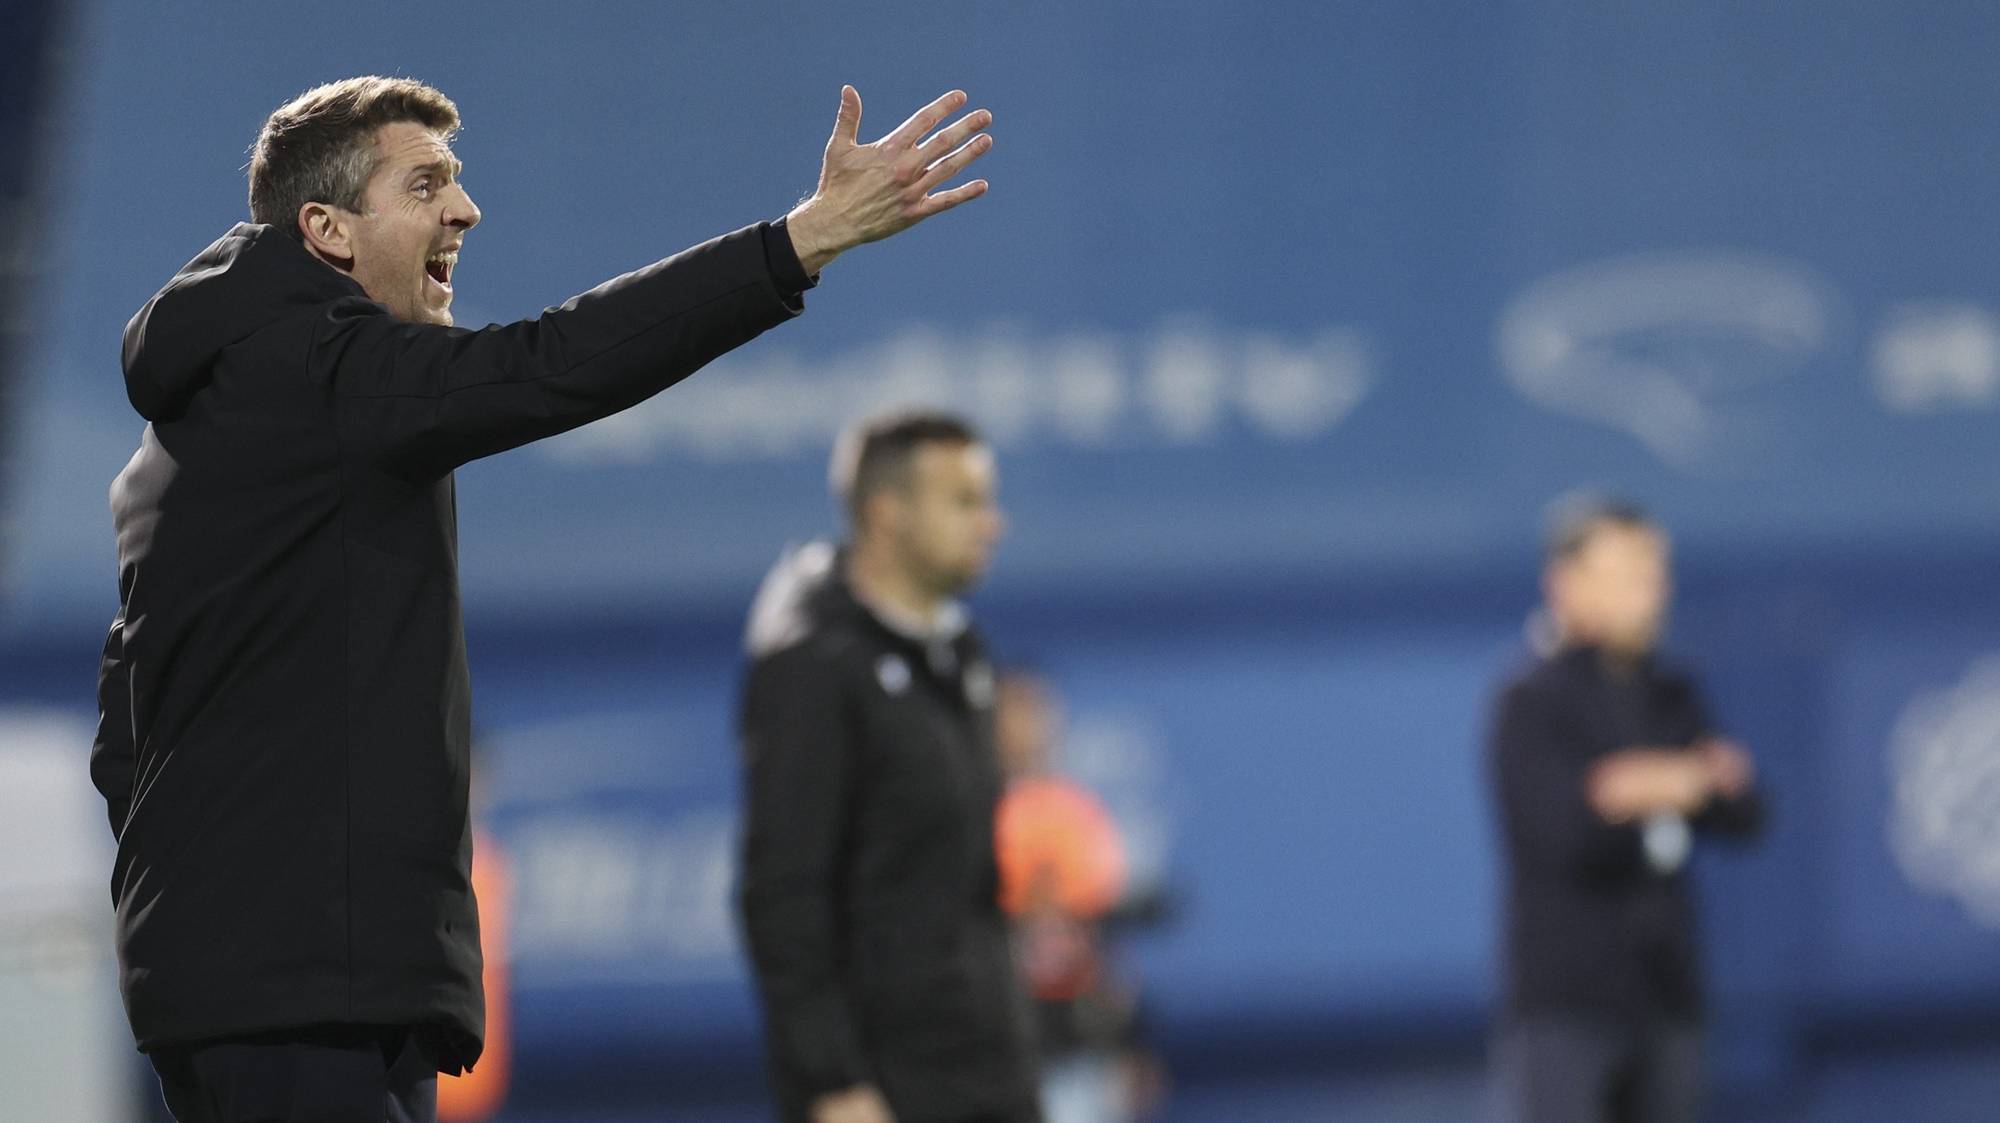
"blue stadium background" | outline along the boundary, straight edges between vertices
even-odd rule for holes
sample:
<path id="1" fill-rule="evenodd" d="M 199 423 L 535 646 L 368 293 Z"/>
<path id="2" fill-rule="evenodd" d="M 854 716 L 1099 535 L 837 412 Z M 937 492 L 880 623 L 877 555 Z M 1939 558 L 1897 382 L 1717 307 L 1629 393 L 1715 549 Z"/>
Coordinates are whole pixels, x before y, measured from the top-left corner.
<path id="1" fill-rule="evenodd" d="M 833 532 L 823 461 L 834 428 L 868 406 L 921 397 L 972 412 L 1000 448 L 1012 533 L 977 607 L 1002 651 L 1047 667 L 1070 696 L 1074 766 L 1104 789 L 1180 914 L 1131 948 L 1178 1082 L 1171 1120 L 1478 1119 L 1498 871 L 1478 751 L 1489 690 L 1522 651 L 1543 505 L 1579 485 L 1637 496 L 1674 528 L 1684 589 L 1673 645 L 1702 665 L 1722 717 L 1757 752 L 1777 804 L 1776 831 L 1755 852 L 1704 856 L 1720 1119 L 1986 1120 L 2000 1092 L 2000 686 L 1985 659 L 2000 650 L 2000 286 L 1995 286 L 1999 9 L 1967 1 L 1637 5 L 1531 0 L 1484 4 L 694 5 L 145 4 L 18 4 L 6 59 L 12 182 L 39 190 L 10 220 L 5 488 L 0 554 L 0 705 L 88 715 L 96 646 L 116 593 L 104 490 L 138 437 L 115 365 L 119 329 L 161 280 L 242 214 L 244 148 L 272 105 L 309 84 L 361 71 L 420 76 L 459 101 L 467 185 L 486 213 L 461 263 L 459 322 L 514 319 L 707 235 L 781 212 L 809 189 L 842 81 L 862 90 L 866 138 L 956 85 L 997 114 L 987 200 L 830 268 L 804 317 L 631 414 L 460 473 L 464 587 L 492 825 L 516 865 L 517 1119 L 757 1119 L 756 1027 L 727 907 L 735 775 L 729 730 L 741 613 L 785 543 Z"/>

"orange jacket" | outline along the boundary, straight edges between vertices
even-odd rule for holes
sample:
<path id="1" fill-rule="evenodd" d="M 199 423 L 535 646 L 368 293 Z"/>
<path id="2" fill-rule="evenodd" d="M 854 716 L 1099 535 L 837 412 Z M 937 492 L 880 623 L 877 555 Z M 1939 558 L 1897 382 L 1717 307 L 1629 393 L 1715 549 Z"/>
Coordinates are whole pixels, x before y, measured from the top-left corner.
<path id="1" fill-rule="evenodd" d="M 1074 919 L 1097 920 L 1117 904 L 1125 890 L 1126 858 L 1118 830 L 1103 804 L 1083 786 L 1066 778 L 1051 775 L 1020 779 L 1010 785 L 996 813 L 996 846 L 1003 908 L 1017 917 L 1050 906 Z"/>

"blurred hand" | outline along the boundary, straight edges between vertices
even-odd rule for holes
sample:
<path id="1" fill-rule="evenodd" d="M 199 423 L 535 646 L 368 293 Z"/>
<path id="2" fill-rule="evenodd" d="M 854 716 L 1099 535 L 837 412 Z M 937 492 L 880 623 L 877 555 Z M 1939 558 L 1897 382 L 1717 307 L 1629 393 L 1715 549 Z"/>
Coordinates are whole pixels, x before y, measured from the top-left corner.
<path id="1" fill-rule="evenodd" d="M 1747 794 L 1755 784 L 1755 767 L 1747 752 L 1739 745 L 1727 739 L 1718 737 L 1705 739 L 1696 746 L 1696 751 L 1701 754 L 1708 772 L 1710 785 L 1716 794 L 1733 799 Z"/>
<path id="2" fill-rule="evenodd" d="M 1587 798 L 1600 817 L 1612 823 L 1625 823 L 1663 813 L 1691 815 L 1709 801 L 1715 790 L 1708 754 L 1699 750 L 1632 748 L 1609 753 L 1594 765 L 1587 779 Z"/>
<path id="3" fill-rule="evenodd" d="M 1072 999 L 1087 988 L 1097 973 L 1098 955 L 1094 927 L 1053 907 L 1044 907 L 1021 922 L 1017 929 L 1022 973 L 1031 993 L 1040 998 L 1051 1000 Z"/>
<path id="4" fill-rule="evenodd" d="M 1156 1055 L 1144 1050 L 1134 1049 L 1125 1052 L 1120 1058 L 1120 1075 L 1125 1086 L 1131 1117 L 1136 1120 L 1151 1119 L 1161 1115 L 1171 1088 L 1170 1077 L 1164 1064 Z"/>
<path id="5" fill-rule="evenodd" d="M 965 93 L 954 90 L 936 99 L 880 140 L 864 145 L 857 140 L 862 108 L 858 91 L 844 85 L 834 130 L 826 147 L 817 190 L 787 216 L 787 226 L 800 262 L 811 276 L 848 248 L 889 237 L 931 216 L 982 195 L 989 184 L 977 179 L 952 189 L 932 192 L 992 147 L 992 138 L 982 131 L 991 123 L 991 114 L 983 108 L 967 114 L 927 139 L 923 138 L 966 103 Z"/>
<path id="6" fill-rule="evenodd" d="M 895 1123 L 895 1117 L 875 1086 L 864 1084 L 821 1096 L 811 1105 L 812 1123 Z"/>

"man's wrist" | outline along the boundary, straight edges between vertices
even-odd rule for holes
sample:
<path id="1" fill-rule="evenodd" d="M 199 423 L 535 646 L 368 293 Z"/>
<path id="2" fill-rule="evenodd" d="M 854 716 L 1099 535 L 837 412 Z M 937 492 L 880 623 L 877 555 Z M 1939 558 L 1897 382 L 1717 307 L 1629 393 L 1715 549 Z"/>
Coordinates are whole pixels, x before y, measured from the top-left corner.
<path id="1" fill-rule="evenodd" d="M 785 222 L 794 250 L 805 273 L 813 278 L 845 248 L 837 246 L 822 228 L 822 217 L 818 205 L 818 197 L 814 196 L 800 203 L 786 217 Z"/>

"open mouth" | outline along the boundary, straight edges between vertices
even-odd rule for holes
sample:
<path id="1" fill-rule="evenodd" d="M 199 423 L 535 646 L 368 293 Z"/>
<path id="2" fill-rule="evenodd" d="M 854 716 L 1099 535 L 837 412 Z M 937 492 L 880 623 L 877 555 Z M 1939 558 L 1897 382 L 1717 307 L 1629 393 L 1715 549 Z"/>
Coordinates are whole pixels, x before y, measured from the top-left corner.
<path id="1" fill-rule="evenodd" d="M 459 256 L 457 250 L 447 250 L 433 254 L 426 260 L 425 271 L 428 277 L 442 288 L 449 292 L 451 287 L 451 276 L 455 269 Z"/>

